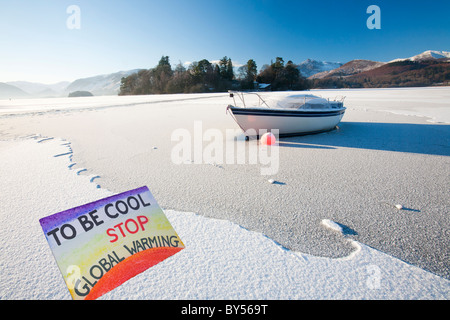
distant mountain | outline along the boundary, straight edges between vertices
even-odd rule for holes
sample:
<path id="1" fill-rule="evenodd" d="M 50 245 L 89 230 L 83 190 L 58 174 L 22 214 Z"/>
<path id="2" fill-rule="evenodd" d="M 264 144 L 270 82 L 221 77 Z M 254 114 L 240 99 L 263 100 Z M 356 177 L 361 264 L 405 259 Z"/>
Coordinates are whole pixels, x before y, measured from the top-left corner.
<path id="1" fill-rule="evenodd" d="M 22 81 L 6 82 L 7 85 L 13 86 L 23 92 L 19 95 L 19 91 L 16 91 L 16 96 L 32 98 L 61 97 L 66 97 L 70 93 L 78 91 L 87 91 L 97 96 L 100 95 L 117 95 L 120 88 L 121 78 L 139 71 L 141 69 L 133 69 L 135 70 L 124 71 L 85 78 L 78 79 L 72 82 L 60 82 L 53 84 L 45 84 L 32 82 Z M 7 90 L 4 89 L 6 95 Z"/>
<path id="2" fill-rule="evenodd" d="M 340 73 L 334 73 L 334 75 L 312 80 L 315 88 L 376 88 L 399 87 L 413 87 L 443 85 L 450 85 L 450 63 L 449 59 L 435 58 L 428 58 L 424 59 L 403 59 L 383 64 L 380 66 L 363 71 L 341 77 L 336 75 Z"/>
<path id="3" fill-rule="evenodd" d="M 302 76 L 307 78 L 319 73 L 333 70 L 342 66 L 342 63 L 337 62 L 333 62 L 319 61 L 311 59 L 307 59 L 298 65 L 298 68 L 301 73 Z"/>
<path id="4" fill-rule="evenodd" d="M 337 68 L 329 71 L 324 71 L 316 74 L 309 77 L 309 79 L 319 79 L 335 77 L 344 77 L 356 74 L 374 69 L 379 67 L 385 64 L 385 62 L 380 62 L 368 60 L 352 60 Z"/>
<path id="5" fill-rule="evenodd" d="M 126 77 L 131 74 L 138 72 L 141 69 L 135 69 L 133 70 L 116 72 L 116 73 L 100 75 L 76 80 L 69 85 L 67 87 L 65 90 L 67 93 L 77 91 L 87 91 L 91 92 L 94 96 L 103 95 L 116 95 L 119 93 L 121 81 L 122 77 Z"/>
<path id="6" fill-rule="evenodd" d="M 347 77 L 372 70 L 381 67 L 386 64 L 386 62 L 382 62 L 367 60 L 361 60 L 357 59 L 346 63 L 333 69 L 320 71 L 322 72 L 313 73 L 307 77 L 310 79 L 320 79 L 338 77 Z M 445 61 L 450 62 L 450 52 L 444 51 L 428 50 L 416 55 L 409 58 L 401 58 L 395 59 L 389 62 L 390 63 L 394 62 L 407 61 L 420 61 L 434 60 Z M 308 59 L 306 62 L 312 61 L 312 65 L 314 65 L 314 60 Z M 308 73 L 304 73 L 305 77 Z"/>
<path id="7" fill-rule="evenodd" d="M 41 97 L 59 97 L 63 95 L 65 88 L 71 83 L 67 81 L 60 82 L 53 84 L 45 84 L 32 82 L 22 81 L 14 81 L 12 82 L 7 82 L 7 84 L 12 85 L 24 91 L 30 95 L 30 97 L 36 98 Z"/>
<path id="8" fill-rule="evenodd" d="M 450 52 L 443 51 L 427 50 L 420 54 L 413 56 L 409 58 L 399 59 L 395 59 L 389 62 L 408 61 L 416 61 L 433 60 L 442 59 L 450 61 Z"/>
<path id="9" fill-rule="evenodd" d="M 28 98 L 30 95 L 19 88 L 9 84 L 3 83 L 0 82 L 0 99 L 24 98 Z"/>
<path id="10" fill-rule="evenodd" d="M 347 79 L 350 83 L 352 82 L 373 87 L 393 87 L 446 85 L 450 85 L 450 61 L 445 61 L 449 59 L 423 59 L 396 61 L 388 63 L 380 67 L 357 74 L 352 76 Z"/>
<path id="11" fill-rule="evenodd" d="M 95 76 L 86 78 L 78 79 L 72 82 L 65 81 L 52 84 L 47 84 L 24 81 L 17 81 L 1 83 L 0 90 L 0 99 L 19 98 L 36 98 L 59 97 L 67 97 L 69 93 L 80 91 L 87 91 L 97 96 L 100 95 L 117 95 L 120 88 L 121 78 L 137 72 L 141 69 L 133 69 L 135 70 L 123 71 L 114 73 Z"/>
<path id="12" fill-rule="evenodd" d="M 333 88 L 414 86 L 433 85 L 450 85 L 450 52 L 446 51 L 428 50 L 411 57 L 394 59 L 388 63 L 368 60 L 353 60 L 344 64 L 337 62 L 330 62 L 307 59 L 297 66 L 303 77 L 307 77 L 311 88 Z M 120 90 L 121 79 L 144 69 L 135 69 L 79 79 L 72 82 L 61 82 L 53 84 L 45 84 L 22 81 L 0 83 L 0 99 L 21 98 L 66 97 L 70 93 L 81 91 L 91 92 L 94 96 L 105 95 L 117 95 Z"/>

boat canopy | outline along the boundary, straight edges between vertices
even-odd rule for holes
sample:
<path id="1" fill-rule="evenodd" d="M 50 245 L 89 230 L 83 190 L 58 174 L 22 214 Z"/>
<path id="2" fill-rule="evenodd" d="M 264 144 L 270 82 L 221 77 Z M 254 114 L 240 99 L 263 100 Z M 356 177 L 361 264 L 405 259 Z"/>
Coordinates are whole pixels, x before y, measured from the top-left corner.
<path id="1" fill-rule="evenodd" d="M 291 95 L 284 98 L 277 102 L 277 108 L 302 109 L 327 109 L 331 108 L 329 100 L 314 95 L 308 94 L 302 94 L 300 95 Z"/>

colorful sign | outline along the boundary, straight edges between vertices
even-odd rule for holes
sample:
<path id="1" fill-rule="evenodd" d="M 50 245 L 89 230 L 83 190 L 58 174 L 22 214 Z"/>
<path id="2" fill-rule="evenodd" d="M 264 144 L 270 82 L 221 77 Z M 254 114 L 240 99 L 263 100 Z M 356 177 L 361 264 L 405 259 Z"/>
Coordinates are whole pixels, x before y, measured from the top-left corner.
<path id="1" fill-rule="evenodd" d="M 137 189 L 129 191 L 74 208 L 40 219 L 40 223 L 55 258 L 73 299 L 95 299 L 112 290 L 126 281 L 180 251 L 185 247 L 147 187 L 142 187 Z"/>

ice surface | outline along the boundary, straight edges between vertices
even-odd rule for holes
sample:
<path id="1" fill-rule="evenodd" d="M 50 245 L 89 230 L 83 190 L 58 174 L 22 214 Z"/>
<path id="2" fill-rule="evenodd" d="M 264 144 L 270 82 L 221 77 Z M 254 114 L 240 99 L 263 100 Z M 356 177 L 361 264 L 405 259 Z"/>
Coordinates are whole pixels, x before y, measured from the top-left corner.
<path id="1" fill-rule="evenodd" d="M 287 250 L 264 235 L 249 231 L 229 221 L 207 218 L 194 213 L 165 210 L 166 215 L 186 246 L 185 250 L 142 273 L 105 295 L 101 299 L 449 299 L 450 282 L 446 280 L 357 242 L 351 242 L 358 249 L 349 257 L 338 259 L 322 258 Z M 71 299 L 39 224 L 39 218 L 111 195 L 110 191 L 97 187 L 98 176 L 78 175 L 67 167 L 71 162 L 68 155 L 54 157 L 67 151 L 67 141 L 37 136 L 17 141 L 0 141 L 1 189 L 0 213 L 2 249 L 0 253 L 0 299 Z"/>
<path id="2" fill-rule="evenodd" d="M 282 141 L 282 169 L 270 185 L 249 166 L 230 166 L 225 164 L 170 166 L 170 133 L 172 129 L 189 127 L 195 120 L 203 119 L 205 127 L 229 128 L 234 123 L 225 115 L 225 106 L 231 102 L 227 94 L 214 94 L 14 100 L 0 100 L 0 189 L 0 219 L 2 248 L 0 252 L 0 299 L 71 299 L 39 225 L 42 217 L 111 195 L 108 186 L 118 188 L 115 193 L 137 187 L 146 182 L 160 204 L 167 204 L 166 214 L 186 246 L 185 250 L 130 280 L 101 298 L 113 299 L 449 299 L 449 281 L 373 248 L 335 231 L 324 228 L 321 222 L 350 221 L 359 234 L 385 250 L 392 249 L 402 258 L 440 260 L 444 255 L 441 241 L 446 233 L 445 198 L 445 169 L 448 154 L 445 125 L 422 124 L 426 121 L 449 123 L 450 87 L 431 88 L 338 90 L 319 90 L 312 93 L 332 99 L 337 95 L 346 95 L 344 104 L 348 109 L 341 129 L 332 133 Z M 307 240 L 319 245 L 321 252 L 334 253 L 343 241 L 354 249 L 348 256 L 336 259 L 285 249 L 276 236 L 293 246 L 295 241 L 289 242 L 292 233 L 300 238 L 305 231 L 315 230 Z M 388 245 L 379 236 L 386 225 L 401 235 L 389 234 Z M 269 225 L 264 234 L 243 228 L 243 221 L 255 229 Z M 293 92 L 261 93 L 281 99 Z M 448 269 L 448 261 L 437 261 L 438 271 Z M 421 116 L 420 124 L 412 122 L 412 118 L 393 114 Z M 190 201 L 204 213 L 189 212 Z M 418 239 L 420 247 L 405 247 Z M 396 203 L 404 205 L 404 210 L 395 210 Z M 205 212 L 212 216 L 217 213 L 217 219 L 204 217 Z M 409 134 L 409 128 L 417 128 L 414 136 Z M 250 199 L 248 189 L 256 196 Z M 307 241 L 309 249 L 317 249 Z"/>

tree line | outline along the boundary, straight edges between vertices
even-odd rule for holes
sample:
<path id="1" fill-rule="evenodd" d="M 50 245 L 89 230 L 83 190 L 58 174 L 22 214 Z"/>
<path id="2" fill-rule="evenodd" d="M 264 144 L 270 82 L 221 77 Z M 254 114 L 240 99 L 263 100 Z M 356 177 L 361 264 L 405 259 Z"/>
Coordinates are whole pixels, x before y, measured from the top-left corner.
<path id="1" fill-rule="evenodd" d="M 258 74 L 256 62 L 252 59 L 248 60 L 246 64 L 238 68 L 236 73 L 231 58 L 225 56 L 217 63 L 213 63 L 205 59 L 191 63 L 187 68 L 180 62 L 173 69 L 167 56 L 162 56 L 156 67 L 137 72 L 121 79 L 119 95 L 167 94 L 174 93 L 188 93 L 221 92 L 229 90 L 255 90 L 257 83 L 263 83 L 269 85 L 271 90 L 302 90 L 307 88 L 308 82 L 300 73 L 296 65 L 291 60 L 285 64 L 283 59 L 279 57 L 269 65 L 264 65 Z"/>
<path id="2" fill-rule="evenodd" d="M 246 64 L 235 69 L 230 58 L 226 56 L 214 64 L 206 59 L 194 62 L 186 68 L 181 62 L 172 68 L 168 56 L 162 56 L 156 67 L 146 70 L 142 70 L 127 77 L 122 78 L 119 95 L 182 93 L 222 92 L 229 90 L 257 90 L 259 84 L 265 84 L 268 89 L 273 91 L 290 90 L 303 90 L 313 88 L 367 88 L 417 86 L 450 85 L 450 63 L 445 61 L 405 61 L 389 63 L 376 69 L 349 76 L 337 76 L 320 79 L 307 79 L 301 75 L 297 65 L 290 61 L 285 63 L 282 57 L 278 57 L 269 64 L 263 65 L 258 74 L 256 62 L 252 59 L 248 60 Z"/>

